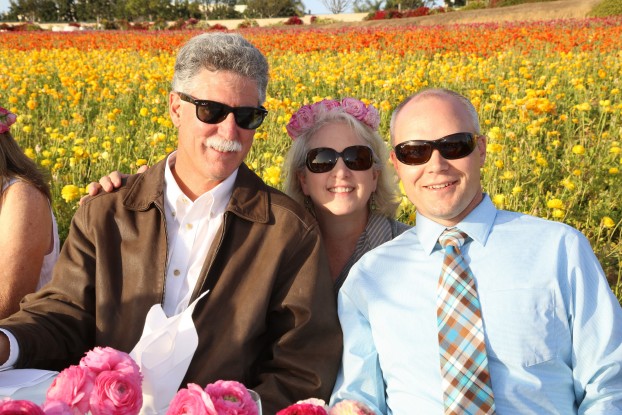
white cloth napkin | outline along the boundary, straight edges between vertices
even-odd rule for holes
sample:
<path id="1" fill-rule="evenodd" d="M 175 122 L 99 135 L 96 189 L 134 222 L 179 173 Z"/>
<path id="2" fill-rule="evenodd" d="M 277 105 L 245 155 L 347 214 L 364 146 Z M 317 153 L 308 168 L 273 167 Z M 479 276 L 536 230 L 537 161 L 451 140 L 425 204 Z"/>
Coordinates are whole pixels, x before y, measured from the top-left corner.
<path id="1" fill-rule="evenodd" d="M 9 397 L 13 399 L 23 399 L 30 400 L 40 405 L 45 399 L 46 393 L 49 386 L 52 382 L 58 372 L 45 370 L 31 369 L 12 369 L 0 372 L 0 398 Z"/>
<path id="2" fill-rule="evenodd" d="M 147 315 L 142 336 L 130 354 L 139 366 L 143 376 L 143 406 L 140 413 L 144 415 L 156 415 L 165 414 L 170 402 L 175 395 L 185 375 L 198 344 L 198 335 L 192 319 L 192 314 L 197 302 L 205 296 L 209 291 L 207 291 L 201 295 L 181 313 L 171 317 L 166 316 L 160 304 L 153 305 Z"/>

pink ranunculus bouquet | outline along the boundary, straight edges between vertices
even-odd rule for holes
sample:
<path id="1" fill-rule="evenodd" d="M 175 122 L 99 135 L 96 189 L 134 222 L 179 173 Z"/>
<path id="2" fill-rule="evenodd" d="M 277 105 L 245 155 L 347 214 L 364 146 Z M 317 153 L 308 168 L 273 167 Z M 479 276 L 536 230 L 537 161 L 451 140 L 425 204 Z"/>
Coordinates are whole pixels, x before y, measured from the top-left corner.
<path id="1" fill-rule="evenodd" d="M 139 413 L 143 403 L 142 388 L 142 375 L 137 365 L 128 354 L 108 347 L 102 348 L 97 347 L 87 353 L 78 365 L 73 365 L 60 372 L 48 390 L 44 407 L 53 406 L 53 402 L 65 403 L 70 408 L 72 415 L 83 415 L 89 412 L 93 415 L 135 415 Z"/>
<path id="2" fill-rule="evenodd" d="M 170 404 L 166 414 L 171 415 L 217 415 L 217 413 L 213 403 L 210 397 L 205 390 L 198 385 L 190 383 L 187 388 L 180 389 L 174 397 Z"/>
<path id="3" fill-rule="evenodd" d="M 357 401 L 351 400 L 343 400 L 333 405 L 329 411 L 328 415 L 375 415 L 375 412 L 368 407 L 362 403 Z"/>
<path id="4" fill-rule="evenodd" d="M 259 410 L 246 387 L 241 382 L 220 380 L 213 383 L 209 384 L 202 390 L 200 386 L 193 384 L 189 384 L 187 389 L 180 389 L 171 402 L 166 415 L 180 415 L 184 414 L 191 415 L 259 415 Z"/>
<path id="5" fill-rule="evenodd" d="M 4 398 L 6 399 L 0 400 L 0 414 L 5 415 L 45 415 L 45 412 L 39 406 L 32 402 L 25 400 L 13 400 L 9 398 Z"/>
<path id="6" fill-rule="evenodd" d="M 276 415 L 328 415 L 328 406 L 326 405 L 324 400 L 314 398 L 310 398 L 296 403 L 276 413 Z"/>

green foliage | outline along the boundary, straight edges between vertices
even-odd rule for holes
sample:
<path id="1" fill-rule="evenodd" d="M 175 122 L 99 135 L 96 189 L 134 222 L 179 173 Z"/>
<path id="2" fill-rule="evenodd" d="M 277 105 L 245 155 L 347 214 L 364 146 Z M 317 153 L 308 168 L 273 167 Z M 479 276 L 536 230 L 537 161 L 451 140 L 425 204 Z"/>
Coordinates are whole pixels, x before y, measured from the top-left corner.
<path id="1" fill-rule="evenodd" d="M 424 5 L 422 0 L 386 0 L 384 8 L 386 10 L 394 9 L 399 10 L 416 9 Z"/>
<path id="2" fill-rule="evenodd" d="M 239 19 L 242 18 L 242 14 L 236 10 L 234 8 L 232 5 L 218 4 L 214 6 L 206 13 L 209 20 Z"/>
<path id="3" fill-rule="evenodd" d="M 461 11 L 466 10 L 473 10 L 482 9 L 486 8 L 486 5 L 484 1 L 472 1 L 460 9 Z"/>
<path id="4" fill-rule="evenodd" d="M 622 15 L 622 0 L 603 0 L 591 11 L 592 12 L 588 15 L 596 17 L 603 17 L 617 15 Z"/>

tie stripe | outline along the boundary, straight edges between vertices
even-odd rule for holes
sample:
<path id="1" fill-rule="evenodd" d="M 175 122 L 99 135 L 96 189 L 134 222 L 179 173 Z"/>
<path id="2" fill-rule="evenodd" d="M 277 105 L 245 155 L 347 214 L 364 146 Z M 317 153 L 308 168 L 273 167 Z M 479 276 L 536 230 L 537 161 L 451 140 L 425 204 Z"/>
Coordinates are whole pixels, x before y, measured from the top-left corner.
<path id="1" fill-rule="evenodd" d="M 456 228 L 452 228 L 444 231 L 438 241 L 445 250 L 445 254 L 437 294 L 437 319 L 442 381 L 445 405 L 445 414 L 461 414 L 495 414 L 495 408 L 488 367 L 480 305 L 473 276 L 460 251 L 460 247 L 464 244 L 467 235 Z"/>

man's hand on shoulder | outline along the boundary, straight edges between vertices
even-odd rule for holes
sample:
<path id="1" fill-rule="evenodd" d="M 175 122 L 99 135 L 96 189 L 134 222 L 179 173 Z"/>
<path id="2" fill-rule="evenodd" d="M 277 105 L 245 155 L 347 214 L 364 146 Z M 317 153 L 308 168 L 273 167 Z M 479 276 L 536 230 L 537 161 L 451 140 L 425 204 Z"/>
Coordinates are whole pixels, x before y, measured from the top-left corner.
<path id="1" fill-rule="evenodd" d="M 117 171 L 113 171 L 107 175 L 100 178 L 98 182 L 91 182 L 87 187 L 87 194 L 80 199 L 79 204 L 82 205 L 83 201 L 90 196 L 94 196 L 98 194 L 102 191 L 109 193 L 121 187 L 124 179 L 131 175 Z M 142 173 L 146 171 L 149 167 L 146 165 L 142 165 L 137 171 L 137 173 Z"/>

